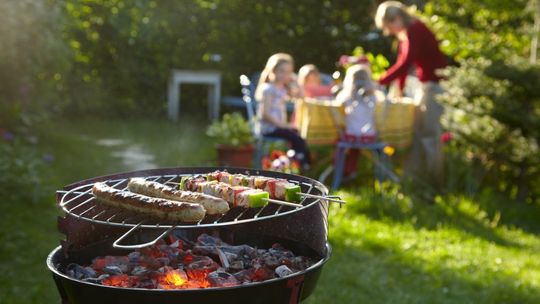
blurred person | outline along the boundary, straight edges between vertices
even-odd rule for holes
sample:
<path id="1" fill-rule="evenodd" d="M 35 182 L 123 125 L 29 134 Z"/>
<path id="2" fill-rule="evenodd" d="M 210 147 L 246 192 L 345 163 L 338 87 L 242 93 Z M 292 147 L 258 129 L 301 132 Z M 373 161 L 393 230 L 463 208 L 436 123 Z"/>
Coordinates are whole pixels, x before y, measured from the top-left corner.
<path id="1" fill-rule="evenodd" d="M 320 97 L 332 97 L 332 85 L 324 85 L 322 84 L 320 72 L 317 67 L 313 64 L 306 64 L 299 69 L 298 76 L 298 84 L 304 97 L 309 97 L 313 98 Z"/>
<path id="2" fill-rule="evenodd" d="M 339 140 L 346 141 L 364 143 L 374 143 L 377 139 L 377 135 L 374 120 L 374 114 L 375 104 L 377 100 L 375 93 L 375 85 L 372 80 L 370 67 L 366 64 L 358 64 L 348 67 L 343 84 L 343 88 L 337 95 L 336 100 L 344 104 L 346 117 L 345 120 L 345 131 Z M 356 176 L 357 163 L 360 153 L 360 149 L 351 149 L 346 153 L 344 172 L 344 179 L 350 179 Z"/>
<path id="3" fill-rule="evenodd" d="M 299 93 L 297 88 L 294 84 L 296 83 L 293 72 L 294 66 L 294 59 L 288 54 L 282 53 L 278 53 L 271 56 L 268 60 L 259 80 L 255 93 L 255 98 L 259 104 L 257 114 L 260 121 L 260 131 L 263 135 L 285 139 L 290 143 L 292 148 L 295 152 L 295 158 L 300 161 L 304 170 L 309 169 L 310 163 L 310 154 L 306 142 L 299 136 L 298 131 L 287 122 L 286 102 Z"/>
<path id="4" fill-rule="evenodd" d="M 436 74 L 437 70 L 447 67 L 447 58 L 441 51 L 435 36 L 427 26 L 408 12 L 408 7 L 397 1 L 387 1 L 379 4 L 375 17 L 376 26 L 387 35 L 393 35 L 400 41 L 396 63 L 387 70 L 378 81 L 382 85 L 389 85 L 392 81 L 397 81 L 401 96 L 409 69 L 414 66 L 416 70 L 416 75 L 421 83 L 420 93 L 415 98 L 419 105 L 416 117 L 414 137 L 410 154 L 405 167 L 406 172 L 428 181 L 433 181 L 437 187 L 442 185 L 442 149 L 440 141 L 441 129 L 440 118 L 443 112 L 443 107 L 436 100 L 436 95 L 442 93 L 442 89 L 439 84 L 440 77 Z"/>

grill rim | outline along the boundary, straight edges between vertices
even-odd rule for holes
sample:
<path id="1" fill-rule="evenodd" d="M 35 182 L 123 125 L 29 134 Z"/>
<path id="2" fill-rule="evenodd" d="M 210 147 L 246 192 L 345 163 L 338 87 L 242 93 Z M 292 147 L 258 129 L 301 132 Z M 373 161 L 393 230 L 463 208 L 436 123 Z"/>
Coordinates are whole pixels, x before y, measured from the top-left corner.
<path id="1" fill-rule="evenodd" d="M 229 226 L 273 219 L 278 217 L 285 216 L 304 210 L 317 204 L 323 203 L 322 199 L 313 199 L 305 205 L 294 209 L 265 216 L 257 217 L 251 217 L 246 219 L 220 222 L 214 221 L 206 224 L 196 223 L 162 224 L 158 223 L 151 224 L 110 222 L 92 219 L 75 213 L 68 210 L 63 202 L 68 195 L 73 193 L 80 188 L 90 187 L 96 182 L 114 182 L 117 184 L 121 184 L 134 177 L 142 177 L 146 179 L 153 178 L 160 179 L 170 177 L 169 181 L 185 175 L 193 175 L 209 173 L 218 170 L 236 174 L 235 173 L 265 176 L 266 177 L 281 178 L 310 187 L 308 193 L 313 195 L 312 191 L 318 191 L 320 196 L 328 196 L 329 192 L 328 188 L 320 182 L 314 179 L 300 175 L 248 168 L 226 167 L 172 167 L 170 168 L 164 168 L 134 171 L 102 176 L 84 180 L 65 186 L 63 191 L 57 191 L 58 204 L 65 214 L 81 220 L 104 225 L 128 228 L 132 228 L 138 226 L 143 229 L 186 229 L 209 228 Z M 92 196 L 91 201 L 95 200 L 91 193 L 79 195 L 88 195 Z M 306 196 L 301 203 L 311 199 Z M 242 211 L 238 218 L 246 211 Z M 86 213 L 86 210 L 79 213 Z M 84 192 L 88 192 L 92 189 L 90 189 Z M 104 211 L 108 208 L 102 208 Z M 119 212 L 115 214 L 120 214 L 123 212 Z M 224 215 L 218 219 L 219 221 Z M 258 215 L 262 210 L 257 213 Z"/>

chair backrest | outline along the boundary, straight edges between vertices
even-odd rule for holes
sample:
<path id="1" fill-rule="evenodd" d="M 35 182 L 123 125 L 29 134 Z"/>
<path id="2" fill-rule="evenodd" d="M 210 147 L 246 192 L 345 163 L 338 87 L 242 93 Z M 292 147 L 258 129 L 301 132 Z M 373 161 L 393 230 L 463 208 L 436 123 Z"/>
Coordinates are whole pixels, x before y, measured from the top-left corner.
<path id="1" fill-rule="evenodd" d="M 258 136 L 259 134 L 257 126 L 258 124 L 256 114 L 257 108 L 256 101 L 254 95 L 257 83 L 255 81 L 251 81 L 250 78 L 245 75 L 241 75 L 240 78 L 241 90 L 242 94 L 242 98 L 245 104 L 248 119 L 252 132 L 253 136 Z"/>
<path id="2" fill-rule="evenodd" d="M 255 109 L 253 105 L 254 101 L 255 102 L 254 98 L 252 94 L 251 86 L 251 82 L 249 78 L 245 75 L 241 75 L 240 78 L 241 90 L 242 94 L 242 98 L 246 106 L 248 120 L 251 122 L 254 119 L 255 115 Z"/>

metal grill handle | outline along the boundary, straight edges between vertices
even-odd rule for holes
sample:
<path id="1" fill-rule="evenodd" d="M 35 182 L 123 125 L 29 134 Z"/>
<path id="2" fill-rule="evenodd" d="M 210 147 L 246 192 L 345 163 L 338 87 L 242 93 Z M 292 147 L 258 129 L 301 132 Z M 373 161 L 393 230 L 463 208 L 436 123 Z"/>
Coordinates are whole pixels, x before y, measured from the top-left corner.
<path id="1" fill-rule="evenodd" d="M 125 233 L 121 236 L 113 243 L 113 247 L 115 248 L 122 249 L 138 249 L 151 246 L 155 244 L 161 239 L 166 236 L 169 232 L 175 228 L 175 226 L 172 226 L 168 228 L 162 233 L 153 240 L 152 241 L 140 244 L 123 245 L 119 243 L 127 237 L 133 232 L 141 226 L 142 222 L 140 222 Z"/>

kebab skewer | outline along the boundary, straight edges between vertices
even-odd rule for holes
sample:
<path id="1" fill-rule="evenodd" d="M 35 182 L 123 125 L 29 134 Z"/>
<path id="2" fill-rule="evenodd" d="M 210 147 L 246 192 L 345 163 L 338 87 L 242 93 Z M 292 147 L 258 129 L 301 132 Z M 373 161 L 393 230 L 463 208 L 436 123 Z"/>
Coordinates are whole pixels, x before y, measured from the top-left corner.
<path id="1" fill-rule="evenodd" d="M 300 202 L 302 198 L 299 194 L 301 190 L 300 186 L 296 184 L 290 183 L 286 180 L 260 176 L 249 176 L 241 174 L 233 174 L 223 171 L 215 171 L 207 175 L 207 179 L 211 181 L 215 180 L 236 186 L 239 185 L 245 186 L 256 189 L 260 189 L 266 191 L 270 194 L 270 198 L 290 202 Z"/>
<path id="2" fill-rule="evenodd" d="M 252 188 L 264 190 L 270 193 L 270 199 L 284 200 L 288 202 L 300 202 L 303 197 L 308 197 L 325 200 L 342 204 L 346 203 L 345 201 L 337 199 L 331 197 L 315 195 L 301 192 L 301 188 L 298 184 L 291 183 L 284 179 L 279 179 L 262 176 L 251 176 L 240 174 L 231 174 L 225 171 L 215 171 L 207 175 L 207 180 L 215 180 L 233 185 L 240 185 L 247 186 Z"/>
<path id="3" fill-rule="evenodd" d="M 199 175 L 188 177 L 186 176 L 182 177 L 180 184 L 180 189 L 183 190 L 199 192 L 222 198 L 228 202 L 233 207 L 253 208 L 264 207 L 270 202 L 293 207 L 302 207 L 302 205 L 273 199 L 270 198 L 270 194 L 266 191 L 259 189 L 255 189 L 245 186 L 234 186 L 230 184 L 217 181 L 218 180 L 208 181 L 206 176 Z"/>

